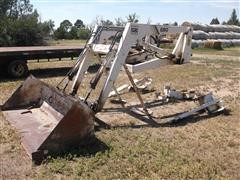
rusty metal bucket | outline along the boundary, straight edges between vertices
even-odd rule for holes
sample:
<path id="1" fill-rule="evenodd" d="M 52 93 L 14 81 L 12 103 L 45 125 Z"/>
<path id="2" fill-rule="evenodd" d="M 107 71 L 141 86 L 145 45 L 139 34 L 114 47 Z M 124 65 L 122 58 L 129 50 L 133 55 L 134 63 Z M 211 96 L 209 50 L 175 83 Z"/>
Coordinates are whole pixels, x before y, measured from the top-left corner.
<path id="1" fill-rule="evenodd" d="M 29 155 L 33 161 L 38 162 L 42 160 L 47 155 L 51 153 L 58 153 L 67 149 L 72 146 L 75 146 L 80 144 L 94 134 L 94 114 L 90 108 L 82 102 L 70 96 L 63 93 L 43 82 L 30 75 L 6 102 L 1 108 L 6 119 L 21 133 L 23 145 Z"/>

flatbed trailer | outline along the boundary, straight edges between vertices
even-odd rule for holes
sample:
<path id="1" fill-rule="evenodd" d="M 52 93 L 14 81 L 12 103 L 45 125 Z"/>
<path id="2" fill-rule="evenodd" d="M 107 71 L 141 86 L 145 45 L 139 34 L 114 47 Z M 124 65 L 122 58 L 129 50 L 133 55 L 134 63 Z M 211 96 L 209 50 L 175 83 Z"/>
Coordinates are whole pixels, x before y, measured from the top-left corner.
<path id="1" fill-rule="evenodd" d="M 28 60 L 54 59 L 57 58 L 61 61 L 61 58 L 71 58 L 78 57 L 81 52 L 82 52 L 83 48 L 84 47 L 68 46 L 34 46 L 32 47 L 0 47 L 0 71 L 7 74 L 12 77 L 19 78 L 17 77 L 22 77 L 28 74 L 28 68 L 27 64 Z"/>

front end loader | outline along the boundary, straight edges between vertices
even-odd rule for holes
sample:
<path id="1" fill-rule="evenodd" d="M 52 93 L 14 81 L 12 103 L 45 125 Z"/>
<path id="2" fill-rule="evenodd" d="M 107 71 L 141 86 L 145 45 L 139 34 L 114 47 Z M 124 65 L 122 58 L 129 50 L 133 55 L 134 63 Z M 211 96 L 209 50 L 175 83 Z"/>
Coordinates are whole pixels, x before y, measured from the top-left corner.
<path id="1" fill-rule="evenodd" d="M 94 135 L 94 130 L 95 114 L 101 111 L 111 91 L 115 89 L 114 84 L 118 75 L 123 68 L 128 72 L 128 76 L 131 77 L 130 73 L 140 72 L 146 69 L 157 68 L 164 65 L 173 64 L 181 64 L 189 61 L 191 54 L 191 45 L 192 27 L 176 26 L 156 25 L 127 23 L 126 27 L 112 27 L 96 26 L 89 40 L 74 66 L 56 88 L 49 85 L 31 76 L 28 77 L 6 102 L 2 105 L 1 109 L 6 118 L 18 131 L 21 134 L 23 145 L 31 158 L 35 161 L 39 161 L 49 154 L 62 152 L 73 146 L 77 146 Z M 84 97 L 78 97 L 78 90 L 86 72 L 90 65 L 90 58 L 93 56 L 97 57 L 101 64 L 101 66 L 94 77 L 89 84 L 89 89 Z M 161 43 L 168 41 L 166 34 L 177 35 L 178 37 L 175 47 L 172 52 L 164 51 L 161 47 Z M 89 98 L 96 87 L 103 74 L 106 74 L 103 86 L 97 100 L 89 103 Z M 66 87 L 72 84 L 71 90 L 66 93 Z"/>

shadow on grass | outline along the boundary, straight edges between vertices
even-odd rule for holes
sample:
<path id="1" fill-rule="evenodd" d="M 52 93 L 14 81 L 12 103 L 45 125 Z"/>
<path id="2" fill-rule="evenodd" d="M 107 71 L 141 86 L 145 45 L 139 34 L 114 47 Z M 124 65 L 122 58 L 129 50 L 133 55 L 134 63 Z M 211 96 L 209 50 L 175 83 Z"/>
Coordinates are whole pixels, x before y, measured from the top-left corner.
<path id="1" fill-rule="evenodd" d="M 39 165 L 43 163 L 48 163 L 54 159 L 61 158 L 63 158 L 70 161 L 74 160 L 74 158 L 81 157 L 89 157 L 94 155 L 100 152 L 105 152 L 109 150 L 110 148 L 103 142 L 94 136 L 93 137 L 86 139 L 82 144 L 71 147 L 68 148 L 64 151 L 60 153 L 52 153 L 43 159 L 44 160 L 36 161 L 34 163 L 35 165 Z"/>
<path id="2" fill-rule="evenodd" d="M 51 77 L 66 76 L 66 75 L 70 70 L 72 68 L 66 67 L 63 67 L 59 68 L 50 68 L 40 69 L 30 70 L 30 74 L 31 74 L 38 78 L 47 78 Z M 91 65 L 88 69 L 88 73 L 96 73 L 100 66 L 99 64 L 93 64 L 95 65 Z"/>
<path id="3" fill-rule="evenodd" d="M 148 124 L 138 125 L 120 125 L 112 126 L 108 125 L 106 126 L 102 126 L 100 125 L 97 129 L 97 130 L 113 128 L 137 128 L 150 127 L 154 128 L 165 127 L 175 128 L 174 127 L 184 126 L 190 123 L 196 123 L 200 121 L 210 119 L 215 117 L 219 115 L 220 114 L 216 114 L 208 115 L 209 114 L 191 116 L 187 118 L 182 119 L 177 121 L 174 121 L 174 118 L 168 119 L 167 122 L 162 123 L 158 123 L 157 121 L 152 120 L 147 117 L 139 116 L 135 114 L 133 114 L 133 118 L 134 117 Z M 183 113 L 178 113 L 171 116 L 176 116 Z M 128 114 L 130 114 L 129 112 Z"/>
<path id="4" fill-rule="evenodd" d="M 231 115 L 231 111 L 228 109 L 226 109 L 221 112 L 216 113 L 212 114 L 207 114 L 206 112 L 198 113 L 192 115 L 186 118 L 177 120 L 174 118 L 181 114 L 187 112 L 187 111 L 182 112 L 160 117 L 161 118 L 155 117 L 151 117 L 139 115 L 131 111 L 130 109 L 134 107 L 139 107 L 139 105 L 135 105 L 133 106 L 129 106 L 126 108 L 112 108 L 104 109 L 105 112 L 121 112 L 126 113 L 131 116 L 147 124 L 139 125 L 121 125 L 111 126 L 107 124 L 103 121 L 99 119 L 97 120 L 101 122 L 99 125 L 96 129 L 97 130 L 113 128 L 134 128 L 151 127 L 155 128 L 164 127 L 175 127 L 184 126 L 190 123 L 196 123 L 200 121 L 210 119 L 220 115 Z M 159 107 L 168 103 L 160 101 L 153 101 L 153 103 L 149 102 L 150 103 L 146 103 L 146 107 L 149 108 L 159 106 Z M 167 102 L 170 103 L 180 103 L 180 101 L 175 101 L 173 102 Z"/>
<path id="5" fill-rule="evenodd" d="M 31 74 L 37 78 L 49 78 L 53 77 L 66 76 L 66 75 L 69 71 L 72 68 L 68 67 L 59 67 L 55 68 L 51 68 L 37 69 L 29 70 L 29 74 Z M 25 80 L 26 78 L 27 77 L 19 78 L 11 78 L 7 76 L 7 74 L 2 72 L 1 74 L 0 72 L 0 82 L 12 82 L 21 80 Z M 89 73 L 96 73 L 100 66 L 99 64 L 94 64 L 90 66 L 88 70 Z"/>

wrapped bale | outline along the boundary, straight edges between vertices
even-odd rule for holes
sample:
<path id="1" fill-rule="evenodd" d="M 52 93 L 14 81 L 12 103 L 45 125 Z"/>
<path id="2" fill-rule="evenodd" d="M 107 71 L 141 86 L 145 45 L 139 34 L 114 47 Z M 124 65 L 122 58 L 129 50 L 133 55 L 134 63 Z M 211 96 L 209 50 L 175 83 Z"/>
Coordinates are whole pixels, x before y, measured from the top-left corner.
<path id="1" fill-rule="evenodd" d="M 233 35 L 231 33 L 227 32 L 222 32 L 224 33 L 219 34 L 221 33 L 216 33 L 217 35 L 217 39 L 233 39 Z"/>
<path id="2" fill-rule="evenodd" d="M 185 22 L 182 25 L 192 26 L 194 30 L 200 30 L 206 32 L 226 32 L 230 31 L 238 33 L 240 33 L 240 27 L 235 25 L 209 25 L 197 23 Z"/>
<path id="3" fill-rule="evenodd" d="M 204 42 L 201 40 L 194 40 L 193 38 L 192 43 L 192 48 L 199 48 L 203 47 Z"/>
<path id="4" fill-rule="evenodd" d="M 204 44 L 204 46 L 202 47 L 206 48 L 210 48 L 215 49 L 222 50 L 222 43 L 220 41 L 210 40 L 209 41 L 205 41 Z"/>
<path id="5" fill-rule="evenodd" d="M 182 23 L 182 26 L 192 26 L 195 32 L 195 30 L 203 31 L 207 32 L 207 26 L 203 24 L 197 23 L 186 22 Z"/>
<path id="6" fill-rule="evenodd" d="M 196 27 L 198 27 L 198 31 L 199 30 L 206 32 L 209 32 L 209 28 L 208 25 L 203 24 L 199 24 L 195 26 Z M 194 29 L 194 25 L 193 28 Z"/>
<path id="7" fill-rule="evenodd" d="M 230 31 L 237 32 L 235 33 L 240 33 L 240 27 L 235 25 L 230 25 Z"/>
<path id="8" fill-rule="evenodd" d="M 227 28 L 223 25 L 211 25 L 211 27 L 213 27 L 212 33 L 213 32 L 215 31 L 220 32 L 226 32 L 227 30 Z"/>
<path id="9" fill-rule="evenodd" d="M 209 39 L 230 39 L 228 40 L 233 39 L 240 39 L 240 33 L 230 32 L 209 32 L 208 35 L 209 35 Z"/>
<path id="10" fill-rule="evenodd" d="M 233 39 L 232 42 L 233 46 L 240 46 L 240 39 Z"/>
<path id="11" fill-rule="evenodd" d="M 236 32 L 240 32 L 240 28 L 239 26 L 229 25 L 208 25 L 208 32 L 230 32 L 228 31 Z"/>
<path id="12" fill-rule="evenodd" d="M 202 48 L 204 44 L 204 41 L 200 40 L 196 40 L 196 42 L 198 45 L 198 47 Z"/>
<path id="13" fill-rule="evenodd" d="M 229 47 L 233 46 L 232 41 L 227 39 L 221 39 L 219 41 L 222 43 L 222 47 L 225 48 L 225 47 Z"/>
<path id="14" fill-rule="evenodd" d="M 202 41 L 200 40 L 194 40 L 193 38 L 192 43 L 192 48 L 198 48 L 200 43 L 198 43 Z"/>
<path id="15" fill-rule="evenodd" d="M 215 32 L 215 27 L 211 25 L 205 25 L 206 27 L 206 32 Z"/>
<path id="16" fill-rule="evenodd" d="M 209 32 L 208 35 L 209 33 L 209 39 L 217 39 L 216 36 L 217 35 L 213 32 Z"/>
<path id="17" fill-rule="evenodd" d="M 231 33 L 231 34 L 233 38 L 231 39 L 240 39 L 240 33 L 234 32 L 230 31 L 232 32 L 228 32 Z"/>
<path id="18" fill-rule="evenodd" d="M 198 46 L 198 42 L 197 44 L 196 40 L 192 40 L 192 44 L 191 45 L 192 49 L 199 47 Z"/>
<path id="19" fill-rule="evenodd" d="M 195 30 L 197 31 L 193 31 L 193 35 L 192 38 L 196 40 L 204 40 L 209 39 L 209 34 L 205 32 L 200 30 Z"/>

